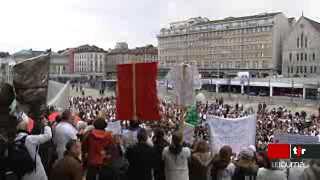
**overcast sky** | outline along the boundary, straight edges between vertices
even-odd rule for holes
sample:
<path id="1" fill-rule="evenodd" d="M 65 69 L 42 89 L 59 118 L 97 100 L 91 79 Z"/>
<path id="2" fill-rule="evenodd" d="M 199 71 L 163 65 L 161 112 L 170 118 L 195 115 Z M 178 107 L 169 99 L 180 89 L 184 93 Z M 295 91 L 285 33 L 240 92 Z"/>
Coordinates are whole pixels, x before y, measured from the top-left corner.
<path id="1" fill-rule="evenodd" d="M 123 41 L 128 42 L 130 48 L 147 44 L 152 44 L 157 45 L 156 35 L 158 34 L 161 27 L 166 27 L 170 22 L 175 21 L 183 20 L 191 17 L 202 16 L 212 19 L 219 19 L 231 16 L 242 16 L 255 14 L 263 12 L 275 12 L 279 11 L 284 12 L 287 17 L 300 17 L 303 11 L 305 16 L 320 22 L 320 0 L 111 0 L 0 0 L 0 51 L 8 51 L 11 53 L 24 49 L 29 49 L 42 50 L 51 48 L 55 51 L 69 47 L 75 47 L 84 44 L 94 44 L 104 49 L 113 48 L 116 42 Z"/>

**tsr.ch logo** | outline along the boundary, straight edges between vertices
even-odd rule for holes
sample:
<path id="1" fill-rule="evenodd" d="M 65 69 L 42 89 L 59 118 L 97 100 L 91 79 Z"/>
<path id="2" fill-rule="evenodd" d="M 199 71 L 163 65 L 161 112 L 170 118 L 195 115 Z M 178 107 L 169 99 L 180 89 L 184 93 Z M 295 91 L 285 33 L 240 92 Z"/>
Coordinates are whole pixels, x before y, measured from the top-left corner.
<path id="1" fill-rule="evenodd" d="M 307 149 L 305 149 L 300 146 L 295 146 L 293 149 L 294 156 L 295 154 L 297 158 L 300 158 L 304 153 L 305 155 L 306 150 Z"/>

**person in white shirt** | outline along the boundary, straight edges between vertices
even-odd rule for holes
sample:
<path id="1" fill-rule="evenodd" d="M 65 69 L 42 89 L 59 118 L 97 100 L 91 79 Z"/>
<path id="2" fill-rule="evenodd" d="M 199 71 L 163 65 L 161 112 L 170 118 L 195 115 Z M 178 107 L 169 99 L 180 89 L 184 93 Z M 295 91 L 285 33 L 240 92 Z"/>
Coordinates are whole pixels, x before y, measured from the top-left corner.
<path id="1" fill-rule="evenodd" d="M 31 135 L 27 132 L 28 128 L 28 119 L 23 119 L 25 120 L 20 121 L 17 126 L 18 133 L 15 139 L 15 141 L 21 140 L 22 138 L 26 137 L 25 142 L 25 146 L 27 149 L 30 155 L 30 157 L 35 157 L 35 165 L 36 163 L 35 169 L 33 172 L 26 174 L 22 177 L 22 180 L 46 180 L 48 179 L 43 165 L 41 159 L 40 154 L 39 156 L 38 149 L 39 145 L 44 143 L 48 141 L 52 138 L 52 134 L 51 129 L 47 124 L 48 124 L 46 120 L 42 120 L 43 125 L 45 126 L 44 129 L 44 133 L 39 135 Z"/>
<path id="2" fill-rule="evenodd" d="M 60 123 L 55 127 L 54 134 L 54 143 L 55 143 L 57 147 L 56 151 L 57 149 L 58 160 L 62 159 L 64 155 L 65 149 L 66 151 L 65 147 L 67 143 L 68 142 L 73 139 L 74 140 L 78 139 L 77 138 L 77 133 L 78 133 L 75 127 L 72 125 L 73 121 L 72 115 L 70 111 L 69 110 L 65 110 L 62 114 L 62 119 Z"/>
<path id="3" fill-rule="evenodd" d="M 169 146 L 164 148 L 162 155 L 163 161 L 164 159 L 165 169 L 165 176 L 166 180 L 189 180 L 189 176 L 188 161 L 190 159 L 191 155 L 191 151 L 189 148 L 185 147 L 182 146 L 182 140 L 183 138 L 181 133 L 177 132 L 173 134 L 172 139 L 172 144 Z"/>
<path id="4" fill-rule="evenodd" d="M 287 176 L 286 171 L 278 169 L 272 167 L 272 163 L 268 157 L 266 152 L 264 152 L 259 154 L 263 159 L 263 167 L 259 168 L 257 175 L 257 176 L 256 180 L 287 180 Z"/>

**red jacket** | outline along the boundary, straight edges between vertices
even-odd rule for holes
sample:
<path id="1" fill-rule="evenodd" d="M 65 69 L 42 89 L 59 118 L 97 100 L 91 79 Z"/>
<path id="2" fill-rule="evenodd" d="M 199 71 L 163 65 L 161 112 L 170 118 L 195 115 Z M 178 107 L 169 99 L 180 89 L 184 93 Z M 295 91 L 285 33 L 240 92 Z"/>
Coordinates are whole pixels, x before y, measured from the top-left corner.
<path id="1" fill-rule="evenodd" d="M 88 153 L 87 160 L 89 161 L 87 162 L 89 166 L 94 166 L 98 167 L 102 165 L 103 165 L 105 158 L 103 154 L 103 153 L 106 147 L 107 149 L 112 143 L 112 134 L 111 132 L 107 132 L 103 130 L 101 130 L 93 129 L 84 140 L 82 146 L 83 144 L 83 149 L 84 153 Z"/>

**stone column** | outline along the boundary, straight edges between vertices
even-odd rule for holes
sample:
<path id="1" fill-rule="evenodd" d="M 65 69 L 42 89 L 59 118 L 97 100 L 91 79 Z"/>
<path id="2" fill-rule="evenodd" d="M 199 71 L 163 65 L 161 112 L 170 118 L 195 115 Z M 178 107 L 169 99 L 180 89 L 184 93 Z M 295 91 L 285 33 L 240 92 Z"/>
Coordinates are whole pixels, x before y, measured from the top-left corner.
<path id="1" fill-rule="evenodd" d="M 303 99 L 306 99 L 306 88 L 303 88 Z"/>
<path id="2" fill-rule="evenodd" d="M 242 94 L 246 93 L 244 91 L 244 85 L 241 85 L 241 94 Z"/>
<path id="3" fill-rule="evenodd" d="M 219 84 L 216 84 L 216 93 L 219 93 Z"/>

